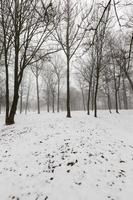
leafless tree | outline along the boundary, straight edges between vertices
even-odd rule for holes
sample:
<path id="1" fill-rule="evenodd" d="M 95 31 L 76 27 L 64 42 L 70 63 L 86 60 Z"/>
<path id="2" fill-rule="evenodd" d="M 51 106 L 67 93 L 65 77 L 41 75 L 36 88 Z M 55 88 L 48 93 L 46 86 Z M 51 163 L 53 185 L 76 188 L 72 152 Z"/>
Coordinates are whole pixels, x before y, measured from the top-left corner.
<path id="1" fill-rule="evenodd" d="M 29 0 L 30 1 L 24 0 L 0 0 L 0 22 L 2 29 L 3 38 L 4 58 L 5 62 L 6 80 L 6 119 L 5 121 L 7 125 L 13 124 L 18 102 L 19 96 L 19 89 L 22 79 L 25 68 L 35 62 L 34 58 L 37 53 L 44 44 L 53 30 L 52 22 L 53 20 L 54 14 L 51 2 L 45 4 L 43 1 Z M 11 104 L 11 109 L 9 103 L 9 75 L 10 59 L 12 59 L 12 63 L 14 70 L 14 89 L 13 100 Z M 44 56 L 48 53 L 45 52 L 43 56 Z"/>
<path id="2" fill-rule="evenodd" d="M 51 65 L 52 64 L 54 72 L 57 78 L 57 112 L 61 111 L 60 110 L 60 94 L 61 84 L 61 80 L 64 78 L 65 72 L 64 68 L 65 64 L 65 63 L 61 57 L 61 55 L 59 58 L 59 54 L 58 56 L 52 57 L 54 58 L 50 60 Z"/>
<path id="3" fill-rule="evenodd" d="M 91 13 L 92 7 L 91 8 L 88 13 L 83 13 L 83 9 L 81 9 L 81 5 L 77 2 L 75 3 L 74 1 L 70 0 L 63 0 L 61 5 L 58 6 L 58 12 L 59 14 L 56 19 L 57 19 L 58 23 L 58 27 L 55 28 L 55 34 L 53 35 L 56 40 L 60 45 L 65 55 L 67 64 L 67 117 L 69 118 L 71 117 L 70 106 L 70 67 L 71 63 L 70 63 L 73 57 L 76 53 L 80 46 L 84 38 L 86 31 L 87 25 L 85 22 L 90 13 Z"/>

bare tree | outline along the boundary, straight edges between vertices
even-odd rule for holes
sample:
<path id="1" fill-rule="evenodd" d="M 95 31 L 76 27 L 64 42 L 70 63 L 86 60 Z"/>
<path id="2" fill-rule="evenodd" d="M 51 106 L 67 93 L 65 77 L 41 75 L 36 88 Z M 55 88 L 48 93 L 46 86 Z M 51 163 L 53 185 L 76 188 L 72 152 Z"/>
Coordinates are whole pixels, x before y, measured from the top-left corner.
<path id="1" fill-rule="evenodd" d="M 53 35 L 60 45 L 66 57 L 67 65 L 67 117 L 69 118 L 71 117 L 70 106 L 70 67 L 71 63 L 70 63 L 73 57 L 79 48 L 84 38 L 86 31 L 86 26 L 85 21 L 89 15 L 92 9 L 92 6 L 91 8 L 87 14 L 83 14 L 83 9 L 79 8 L 82 6 L 76 2 L 76 3 L 71 0 L 63 0 L 62 5 L 60 5 L 58 6 L 58 10 L 59 16 L 57 16 L 58 25 L 59 26 L 55 28 L 55 34 Z"/>
<path id="2" fill-rule="evenodd" d="M 52 64 L 54 72 L 57 78 L 57 112 L 61 111 L 60 110 L 60 93 L 61 81 L 64 77 L 65 73 L 64 74 L 64 69 L 65 63 L 61 57 L 61 55 L 59 58 L 59 54 L 58 56 L 56 56 L 52 59 L 50 61 L 51 65 Z"/>
<path id="3" fill-rule="evenodd" d="M 35 62 L 34 58 L 35 56 L 49 36 L 53 30 L 52 22 L 54 15 L 52 6 L 52 2 L 46 4 L 42 1 L 30 0 L 29 1 L 25 0 L 0 0 L 0 22 L 2 27 L 3 41 L 4 54 L 6 74 L 6 119 L 5 121 L 7 125 L 13 124 L 18 102 L 19 96 L 19 89 L 22 79 L 25 68 Z M 11 104 L 11 109 L 9 106 L 9 75 L 10 59 L 12 59 L 12 64 L 14 67 L 14 89 L 13 100 Z M 46 52 L 43 56 L 44 56 L 48 53 Z"/>
<path id="4" fill-rule="evenodd" d="M 35 77 L 36 81 L 36 86 L 37 100 L 37 111 L 39 115 L 40 113 L 40 102 L 39 87 L 39 76 L 42 70 L 42 65 L 41 67 L 39 62 L 37 62 L 33 64 L 31 68 L 31 70 Z"/>

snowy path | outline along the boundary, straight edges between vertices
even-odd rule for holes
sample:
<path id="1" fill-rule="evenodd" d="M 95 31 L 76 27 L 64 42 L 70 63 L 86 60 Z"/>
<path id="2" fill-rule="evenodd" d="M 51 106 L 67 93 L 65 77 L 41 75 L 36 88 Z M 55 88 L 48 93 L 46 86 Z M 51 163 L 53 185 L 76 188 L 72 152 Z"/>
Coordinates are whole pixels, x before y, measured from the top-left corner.
<path id="1" fill-rule="evenodd" d="M 84 112 L 73 112 L 73 119 L 66 119 L 64 113 L 58 114 L 50 114 L 44 113 L 40 115 L 33 114 L 17 116 L 16 125 L 5 127 L 2 123 L 2 116 L 0 119 L 0 200 L 47 200 L 133 200 L 133 122 L 133 111 L 129 111 L 127 112 L 123 112 L 119 115 L 113 114 L 112 116 L 107 113 L 109 112 L 101 112 L 98 119 L 93 118 L 93 116 L 88 117 Z"/>

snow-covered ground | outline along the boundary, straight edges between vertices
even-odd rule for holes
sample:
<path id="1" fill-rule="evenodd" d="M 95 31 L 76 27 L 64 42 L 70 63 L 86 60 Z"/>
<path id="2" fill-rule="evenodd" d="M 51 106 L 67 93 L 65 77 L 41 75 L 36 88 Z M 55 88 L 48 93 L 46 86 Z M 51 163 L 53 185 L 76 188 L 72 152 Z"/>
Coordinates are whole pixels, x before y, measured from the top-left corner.
<path id="1" fill-rule="evenodd" d="M 4 126 L 4 116 L 0 116 L 0 200 L 78 200 L 133 200 L 133 111 L 122 111 L 120 115 L 114 113 L 110 115 L 107 111 L 100 111 L 99 117 L 97 119 L 92 116 L 88 116 L 83 112 L 73 112 L 71 120 L 65 117 L 65 113 L 55 114 L 42 113 L 41 115 L 33 114 L 23 115 L 18 115 L 16 118 L 16 124 L 11 126 Z"/>

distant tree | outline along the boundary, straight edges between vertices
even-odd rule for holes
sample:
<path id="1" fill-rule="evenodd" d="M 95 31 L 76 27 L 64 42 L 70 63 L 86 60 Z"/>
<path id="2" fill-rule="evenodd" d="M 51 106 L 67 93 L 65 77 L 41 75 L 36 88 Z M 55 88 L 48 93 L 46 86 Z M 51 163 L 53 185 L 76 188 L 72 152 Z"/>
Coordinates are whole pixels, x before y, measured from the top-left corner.
<path id="1" fill-rule="evenodd" d="M 54 56 L 50 61 L 51 65 L 52 63 L 54 73 L 55 73 L 57 80 L 57 112 L 61 111 L 60 110 L 60 93 L 61 85 L 61 81 L 64 77 L 65 73 L 64 69 L 65 63 L 61 57 L 62 56 L 57 55 L 59 56 Z"/>
<path id="2" fill-rule="evenodd" d="M 40 62 L 37 62 L 33 64 L 31 68 L 31 70 L 35 77 L 36 81 L 36 86 L 37 100 L 37 111 L 39 115 L 40 113 L 40 102 L 39 87 L 39 77 L 41 73 L 42 69 L 42 65 L 41 67 Z"/>

